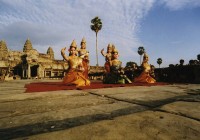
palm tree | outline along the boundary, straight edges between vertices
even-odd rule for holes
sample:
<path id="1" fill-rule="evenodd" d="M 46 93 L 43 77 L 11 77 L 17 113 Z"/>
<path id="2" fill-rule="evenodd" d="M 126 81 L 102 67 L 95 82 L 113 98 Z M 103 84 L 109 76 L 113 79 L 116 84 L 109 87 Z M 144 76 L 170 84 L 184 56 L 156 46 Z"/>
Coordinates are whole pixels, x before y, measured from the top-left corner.
<path id="1" fill-rule="evenodd" d="M 199 55 L 198 53 L 197 58 L 199 62 L 200 65 L 200 53 Z"/>
<path id="2" fill-rule="evenodd" d="M 160 66 L 162 63 L 162 58 L 158 58 L 157 61 L 158 66 L 159 64 L 159 69 L 160 67 Z"/>
<path id="3" fill-rule="evenodd" d="M 174 67 L 174 64 L 169 64 L 169 66 L 170 68 Z"/>
<path id="4" fill-rule="evenodd" d="M 194 60 L 190 59 L 192 60 L 189 60 L 189 65 L 194 65 Z"/>
<path id="5" fill-rule="evenodd" d="M 127 61 L 125 68 L 133 68 L 134 66 L 137 67 L 137 63 L 135 62 L 129 61 L 128 63 Z"/>
<path id="6" fill-rule="evenodd" d="M 99 17 L 95 17 L 95 18 L 91 20 L 92 25 L 90 25 L 92 32 L 93 30 L 96 34 L 96 54 L 97 64 L 95 65 L 99 66 L 98 61 L 98 55 L 97 42 L 97 35 L 99 31 L 100 31 L 102 27 L 102 23 L 100 18 Z"/>
<path id="7" fill-rule="evenodd" d="M 138 49 L 138 53 L 140 56 L 140 66 L 141 64 L 141 58 L 145 51 L 144 47 L 142 46 L 141 45 Z"/>
<path id="8" fill-rule="evenodd" d="M 182 59 L 180 59 L 180 65 L 183 66 L 184 62 L 184 60 Z"/>

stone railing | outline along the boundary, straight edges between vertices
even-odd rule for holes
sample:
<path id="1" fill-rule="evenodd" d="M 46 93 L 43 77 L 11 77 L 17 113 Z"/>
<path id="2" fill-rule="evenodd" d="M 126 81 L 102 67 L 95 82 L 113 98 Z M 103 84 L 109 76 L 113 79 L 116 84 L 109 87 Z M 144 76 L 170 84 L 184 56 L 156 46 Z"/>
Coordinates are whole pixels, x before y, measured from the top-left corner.
<path id="1" fill-rule="evenodd" d="M 103 80 L 103 76 L 105 71 L 105 68 L 102 66 L 90 66 L 89 72 L 88 75 L 90 80 Z"/>
<path id="2" fill-rule="evenodd" d="M 186 65 L 182 66 L 175 66 L 164 68 L 159 68 L 155 69 L 155 72 L 156 80 L 161 82 L 165 82 L 182 83 L 200 83 L 200 65 Z"/>

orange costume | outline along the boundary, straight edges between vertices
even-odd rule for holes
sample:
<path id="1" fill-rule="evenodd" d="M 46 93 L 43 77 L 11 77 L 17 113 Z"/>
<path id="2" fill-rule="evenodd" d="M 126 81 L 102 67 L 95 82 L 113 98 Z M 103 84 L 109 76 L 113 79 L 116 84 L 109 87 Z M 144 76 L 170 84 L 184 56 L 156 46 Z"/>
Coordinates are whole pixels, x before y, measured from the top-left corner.
<path id="1" fill-rule="evenodd" d="M 76 57 L 77 52 L 76 47 L 77 46 L 75 41 L 73 39 L 73 41 L 70 47 L 70 55 L 71 56 L 67 57 L 64 52 L 66 49 L 66 47 L 61 50 L 61 54 L 66 61 L 68 61 L 69 65 L 69 69 L 67 73 L 66 74 L 66 75 L 63 80 L 63 83 L 68 85 L 72 84 L 78 86 L 76 87 L 83 86 L 89 86 L 90 84 L 90 82 L 83 74 L 84 69 L 82 63 L 82 58 L 81 58 L 77 56 Z"/>
<path id="2" fill-rule="evenodd" d="M 134 79 L 134 82 L 138 82 L 149 83 L 154 83 L 157 81 L 155 79 L 150 76 L 151 67 L 148 63 L 149 58 L 147 54 L 145 53 L 144 53 L 142 65 L 143 69 L 143 71 L 139 76 Z"/>

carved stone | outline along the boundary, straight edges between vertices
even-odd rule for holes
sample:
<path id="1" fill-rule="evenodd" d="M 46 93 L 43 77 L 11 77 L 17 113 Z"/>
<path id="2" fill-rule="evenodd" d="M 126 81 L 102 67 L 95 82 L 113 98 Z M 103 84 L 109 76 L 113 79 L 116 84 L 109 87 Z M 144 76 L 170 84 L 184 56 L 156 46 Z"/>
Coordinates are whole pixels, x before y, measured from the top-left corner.
<path id="1" fill-rule="evenodd" d="M 2 80 L 3 78 L 1 77 L 8 77 L 15 76 L 19 76 L 22 78 L 54 78 L 63 77 L 64 73 L 64 71 L 68 69 L 68 63 L 62 60 L 55 60 L 54 58 L 54 54 L 53 50 L 50 46 L 47 51 L 47 54 L 40 53 L 35 49 L 32 46 L 30 39 L 27 39 L 24 45 L 23 50 L 24 51 L 10 51 L 7 47 L 6 42 L 2 40 L 0 42 L 0 75 Z"/>

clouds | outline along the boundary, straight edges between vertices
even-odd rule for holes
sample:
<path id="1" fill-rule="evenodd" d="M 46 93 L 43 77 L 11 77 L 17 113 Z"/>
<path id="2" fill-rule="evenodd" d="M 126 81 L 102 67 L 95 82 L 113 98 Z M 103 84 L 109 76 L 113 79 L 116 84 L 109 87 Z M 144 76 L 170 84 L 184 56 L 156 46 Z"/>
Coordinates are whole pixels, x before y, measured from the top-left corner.
<path id="1" fill-rule="evenodd" d="M 105 0 L 107 1 L 98 0 L 57 0 L 0 0 L 0 40 L 5 39 L 9 48 L 13 50 L 22 50 L 24 44 L 26 39 L 29 38 L 32 42 L 34 48 L 45 53 L 48 47 L 52 46 L 56 59 L 61 59 L 60 52 L 60 48 L 70 45 L 72 40 L 75 39 L 78 45 L 83 37 L 85 37 L 87 41 L 87 49 L 90 51 L 91 65 L 96 65 L 95 54 L 95 33 L 90 29 L 91 19 L 98 15 L 103 23 L 103 28 L 98 34 L 98 42 L 99 50 L 106 47 L 108 43 L 114 43 L 119 50 L 120 54 L 120 59 L 125 62 L 130 61 L 140 61 L 137 52 L 137 48 L 143 44 L 137 34 L 140 29 L 142 21 L 156 3 L 161 1 L 155 0 Z M 189 4 L 189 0 L 169 0 L 171 1 L 163 0 L 160 2 L 171 9 L 179 9 Z M 193 6 L 198 6 L 199 2 L 197 0 L 193 0 Z M 104 61 L 103 57 L 99 56 L 100 64 L 103 65 Z"/>
<path id="2" fill-rule="evenodd" d="M 3 33 L 4 38 L 9 38 L 9 39 L 14 42 L 10 45 L 16 45 L 14 44 L 18 42 L 16 40 L 20 41 L 21 39 L 25 40 L 23 39 L 31 38 L 32 41 L 36 43 L 33 44 L 38 44 L 43 45 L 51 43 L 55 44 L 63 40 L 65 38 L 61 35 L 65 33 L 64 32 L 61 28 L 57 27 L 52 28 L 52 26 L 37 24 L 36 24 L 29 22 L 22 21 L 20 22 L 16 22 L 8 25 L 1 29 L 0 28 L 2 35 Z"/>
<path id="3" fill-rule="evenodd" d="M 200 1 L 198 0 L 161 0 L 161 3 L 164 3 L 169 9 L 174 10 L 180 10 L 186 8 L 191 8 L 200 7 Z"/>
<path id="4" fill-rule="evenodd" d="M 112 0 L 105 1 L 97 0 L 69 0 L 65 1 L 61 0 L 53 1 L 55 0 L 39 0 L 35 1 L 29 0 L 2 0 L 0 3 L 1 12 L 0 17 L 0 30 L 1 32 L 0 39 L 6 39 L 9 48 L 19 50 L 20 43 L 24 44 L 25 40 L 29 37 L 33 44 L 33 47 L 37 46 L 39 51 L 43 48 L 51 45 L 55 52 L 56 57 L 60 58 L 60 48 L 70 44 L 73 39 L 76 39 L 79 43 L 83 36 L 86 37 L 91 57 L 95 58 L 94 48 L 95 44 L 95 34 L 90 30 L 91 19 L 98 15 L 102 19 L 103 27 L 99 34 L 99 50 L 106 47 L 109 42 L 113 43 L 118 47 L 121 52 L 121 56 L 126 61 L 133 59 L 134 55 L 136 55 L 134 50 L 141 43 L 137 37 L 136 33 L 139 28 L 140 21 L 148 12 L 155 0 L 128 0 L 130 1 Z M 103 63 L 104 59 L 103 58 L 99 60 Z M 94 66 L 95 62 L 93 58 L 92 63 Z"/>

